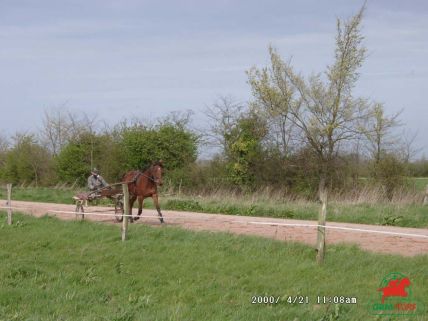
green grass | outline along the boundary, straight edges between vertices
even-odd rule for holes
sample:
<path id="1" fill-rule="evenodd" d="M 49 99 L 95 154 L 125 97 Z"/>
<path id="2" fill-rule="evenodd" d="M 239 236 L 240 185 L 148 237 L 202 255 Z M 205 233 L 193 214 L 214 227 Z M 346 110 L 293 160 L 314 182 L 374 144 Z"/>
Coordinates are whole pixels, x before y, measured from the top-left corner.
<path id="1" fill-rule="evenodd" d="M 74 202 L 72 198 L 77 192 L 72 190 L 66 189 L 57 189 L 45 187 L 21 188 L 17 187 L 13 187 L 12 194 L 12 200 L 43 202 L 54 203 L 73 204 Z M 7 199 L 6 188 L 0 188 L 0 199 Z"/>
<path id="2" fill-rule="evenodd" d="M 153 228 L 138 224 L 130 227 L 129 238 L 125 243 L 120 242 L 120 226 L 86 222 L 67 222 L 48 217 L 38 219 L 28 216 L 14 215 L 15 224 L 11 227 L 4 224 L 6 215 L 0 214 L 0 321 L 25 320 L 37 321 L 62 320 L 123 320 L 294 320 L 298 321 L 339 320 L 376 320 L 369 312 L 368 306 L 372 300 L 379 299 L 378 287 L 383 277 L 391 272 L 401 272 L 411 279 L 414 298 L 428 303 L 428 255 L 411 258 L 371 254 L 349 246 L 332 246 L 327 249 L 325 265 L 316 266 L 314 250 L 307 246 L 253 237 L 236 236 L 222 233 L 192 232 L 171 227 Z M 316 295 L 344 295 L 358 297 L 358 305 L 318 305 L 314 303 Z M 253 295 L 272 295 L 280 298 L 280 302 L 274 305 L 250 304 Z M 285 303 L 288 295 L 308 295 L 312 303 L 300 305 Z M 427 313 L 408 320 L 426 320 Z M 377 320 L 390 320 L 387 316 Z"/>
<path id="3" fill-rule="evenodd" d="M 314 202 L 300 201 L 289 202 L 284 200 L 262 197 L 255 199 L 243 196 L 226 196 L 221 194 L 210 196 L 167 196 L 161 197 L 161 209 L 174 210 L 249 216 L 314 220 L 318 219 L 319 204 Z M 329 202 L 328 221 L 380 225 L 390 225 L 408 227 L 428 228 L 428 206 L 410 204 L 395 204 L 391 203 L 377 204 L 356 204 L 335 202 Z M 12 199 L 19 200 L 73 204 L 72 196 L 78 191 L 62 190 L 47 188 L 14 188 Z M 151 199 L 146 199 L 144 208 L 154 208 Z M 6 197 L 4 189 L 0 189 L 0 198 L 4 199 Z M 101 205 L 112 203 L 108 200 L 102 200 L 97 203 Z"/>
<path id="4" fill-rule="evenodd" d="M 427 186 L 428 186 L 428 178 L 424 177 L 412 178 L 411 180 L 412 182 L 415 186 L 416 190 L 421 191 L 425 191 Z"/>

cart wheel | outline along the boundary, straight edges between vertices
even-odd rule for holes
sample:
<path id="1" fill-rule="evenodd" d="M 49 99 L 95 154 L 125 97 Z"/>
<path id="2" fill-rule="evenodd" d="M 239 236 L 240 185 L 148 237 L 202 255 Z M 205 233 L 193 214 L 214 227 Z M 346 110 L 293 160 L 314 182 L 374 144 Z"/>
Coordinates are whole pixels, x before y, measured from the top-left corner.
<path id="1" fill-rule="evenodd" d="M 115 218 L 117 222 L 122 222 L 123 220 L 124 209 L 123 200 L 119 199 L 118 199 L 115 204 Z"/>
<path id="2" fill-rule="evenodd" d="M 76 204 L 76 210 L 75 208 L 76 216 L 76 220 L 77 218 L 78 220 L 79 216 L 82 221 L 84 218 L 84 214 L 83 201 L 77 201 Z"/>

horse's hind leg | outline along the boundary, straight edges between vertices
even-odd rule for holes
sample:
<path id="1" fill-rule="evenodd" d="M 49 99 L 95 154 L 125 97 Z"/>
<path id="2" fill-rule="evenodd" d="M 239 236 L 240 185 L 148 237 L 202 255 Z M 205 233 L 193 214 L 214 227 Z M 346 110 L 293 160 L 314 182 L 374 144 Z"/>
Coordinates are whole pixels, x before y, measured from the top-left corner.
<path id="1" fill-rule="evenodd" d="M 139 196 L 138 199 L 138 204 L 139 204 L 138 208 L 138 212 L 137 217 L 134 218 L 134 220 L 138 220 L 139 219 L 142 212 L 144 199 L 142 196 Z"/>
<path id="2" fill-rule="evenodd" d="M 159 216 L 160 222 L 163 223 L 164 223 L 164 221 L 160 208 L 159 203 L 158 196 L 157 194 L 153 194 L 152 197 L 153 200 L 157 211 Z"/>

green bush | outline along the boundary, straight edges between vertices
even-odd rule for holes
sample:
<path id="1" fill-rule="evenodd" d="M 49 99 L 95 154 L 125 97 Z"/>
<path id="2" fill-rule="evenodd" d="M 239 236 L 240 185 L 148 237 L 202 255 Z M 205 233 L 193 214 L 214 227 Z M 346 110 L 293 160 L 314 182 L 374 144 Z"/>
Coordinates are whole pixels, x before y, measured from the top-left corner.
<path id="1" fill-rule="evenodd" d="M 122 138 L 121 143 L 123 156 L 125 161 L 124 166 L 127 169 L 142 169 L 148 166 L 155 161 L 159 160 L 163 160 L 166 169 L 171 170 L 182 169 L 193 163 L 196 159 L 197 153 L 197 136 L 184 128 L 170 124 L 163 124 L 153 128 L 148 128 L 140 126 L 135 126 L 130 128 L 126 128 L 121 132 Z"/>
<path id="2" fill-rule="evenodd" d="M 400 187 L 405 186 L 406 180 L 405 181 L 406 170 L 405 166 L 402 161 L 395 156 L 391 154 L 387 154 L 378 161 L 378 162 L 373 165 L 372 177 L 384 188 L 387 198 L 391 200 L 393 196 L 395 190 Z"/>

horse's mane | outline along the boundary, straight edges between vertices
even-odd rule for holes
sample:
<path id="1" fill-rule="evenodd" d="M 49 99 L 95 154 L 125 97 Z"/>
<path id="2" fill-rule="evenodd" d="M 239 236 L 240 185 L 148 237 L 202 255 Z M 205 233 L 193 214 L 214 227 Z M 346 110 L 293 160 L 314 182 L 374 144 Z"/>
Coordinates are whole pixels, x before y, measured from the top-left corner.
<path id="1" fill-rule="evenodd" d="M 152 169 L 155 166 L 161 166 L 159 167 L 164 168 L 163 161 L 162 160 L 154 162 L 147 166 L 142 169 L 131 170 L 134 172 L 139 172 L 143 173 L 147 171 Z M 122 181 L 125 177 L 129 172 L 130 171 L 128 171 L 122 175 Z"/>
<path id="2" fill-rule="evenodd" d="M 155 166 L 160 166 L 162 168 L 164 167 L 163 162 L 162 160 L 158 161 L 152 163 L 141 170 L 139 171 L 144 172 L 150 170 Z"/>
<path id="3" fill-rule="evenodd" d="M 163 162 L 162 160 L 158 160 L 160 161 L 156 161 L 156 162 L 151 165 L 153 166 L 160 166 L 162 169 L 164 167 Z"/>

